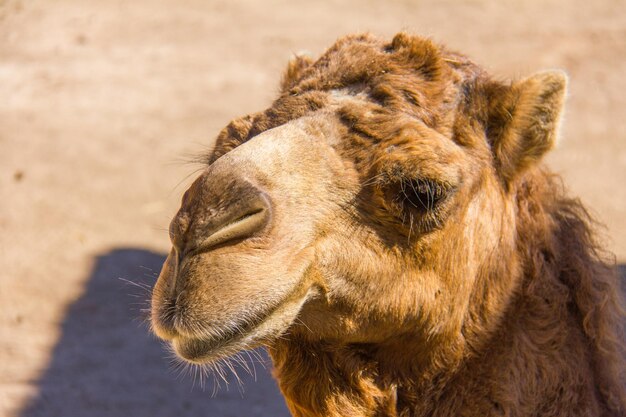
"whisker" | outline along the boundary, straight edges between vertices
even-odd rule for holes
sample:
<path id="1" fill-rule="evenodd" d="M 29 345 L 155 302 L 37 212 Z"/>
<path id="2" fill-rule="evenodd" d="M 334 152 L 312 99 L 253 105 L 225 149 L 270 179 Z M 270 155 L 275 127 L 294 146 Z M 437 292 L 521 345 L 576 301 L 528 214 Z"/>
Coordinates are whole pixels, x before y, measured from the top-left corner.
<path id="1" fill-rule="evenodd" d="M 133 281 L 122 277 L 118 277 L 118 279 L 126 283 L 139 288 L 143 290 L 152 290 L 152 288 L 149 284 Z"/>

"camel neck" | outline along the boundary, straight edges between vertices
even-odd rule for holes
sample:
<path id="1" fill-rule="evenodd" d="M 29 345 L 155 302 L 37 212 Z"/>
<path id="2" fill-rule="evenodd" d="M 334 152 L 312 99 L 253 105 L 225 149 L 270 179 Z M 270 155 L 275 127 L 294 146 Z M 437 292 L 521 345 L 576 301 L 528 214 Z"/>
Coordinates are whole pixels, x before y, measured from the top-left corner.
<path id="1" fill-rule="evenodd" d="M 328 417 L 429 415 L 431 400 L 439 396 L 446 384 L 452 378 L 454 365 L 435 364 L 432 360 L 427 364 L 416 357 L 411 361 L 406 358 L 407 347 L 400 344 L 385 347 L 369 345 L 338 345 L 322 342 L 315 343 L 293 339 L 280 341 L 270 350 L 280 387 L 294 416 L 299 417 L 323 416 Z M 445 373 L 435 369 L 448 369 Z M 383 352 L 386 359 L 381 360 Z"/>
<path id="2" fill-rule="evenodd" d="M 579 363 L 574 359 L 586 355 L 582 333 L 562 325 L 572 317 L 560 320 L 546 298 L 525 296 L 516 299 L 499 327 L 477 352 L 473 346 L 459 342 L 458 346 L 449 350 L 426 352 L 415 348 L 420 342 L 399 338 L 391 345 L 334 344 L 325 342 L 313 342 L 295 337 L 280 340 L 270 350 L 279 384 L 294 417 L 338 417 L 353 416 L 400 417 L 472 415 L 491 416 L 507 415 L 517 409 L 523 415 L 542 415 L 542 409 L 550 404 L 569 411 L 566 415 L 598 415 L 604 406 L 595 399 L 595 383 L 588 365 Z M 562 392 L 578 389 L 580 402 L 570 404 Z"/>

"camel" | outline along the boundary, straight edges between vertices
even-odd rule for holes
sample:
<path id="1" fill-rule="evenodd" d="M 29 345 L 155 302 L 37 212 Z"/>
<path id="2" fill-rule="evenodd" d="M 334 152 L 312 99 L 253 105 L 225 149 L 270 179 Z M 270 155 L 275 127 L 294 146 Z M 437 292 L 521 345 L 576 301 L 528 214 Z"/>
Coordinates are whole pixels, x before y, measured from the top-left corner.
<path id="1" fill-rule="evenodd" d="M 317 60 L 299 56 L 292 59 L 282 78 L 280 95 L 267 110 L 234 120 L 220 133 L 203 171 L 186 192 L 169 229 L 172 247 L 152 293 L 151 327 L 184 361 L 206 367 L 245 349 L 266 346 L 272 359 L 275 376 L 292 415 L 302 417 L 407 416 L 625 416 L 626 408 L 622 297 L 613 259 L 596 241 L 595 223 L 579 200 L 568 196 L 561 180 L 542 164 L 542 157 L 556 145 L 568 77 L 561 71 L 540 72 L 523 79 L 506 82 L 496 80 L 467 58 L 427 39 L 400 32 L 390 43 L 370 35 L 353 35 L 340 39 Z"/>

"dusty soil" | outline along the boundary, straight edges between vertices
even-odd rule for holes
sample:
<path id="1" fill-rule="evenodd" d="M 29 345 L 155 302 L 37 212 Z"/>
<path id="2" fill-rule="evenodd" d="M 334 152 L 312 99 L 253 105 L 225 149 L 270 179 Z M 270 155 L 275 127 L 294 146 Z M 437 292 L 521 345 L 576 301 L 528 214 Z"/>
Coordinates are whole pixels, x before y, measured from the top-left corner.
<path id="1" fill-rule="evenodd" d="M 166 227 L 196 167 L 184 162 L 189 155 L 208 148 L 219 129 L 234 117 L 264 108 L 275 94 L 282 67 L 293 52 L 307 50 L 317 55 L 344 33 L 370 31 L 385 37 L 403 29 L 429 36 L 469 55 L 502 78 L 520 77 L 544 68 L 564 68 L 572 77 L 561 146 L 547 160 L 606 225 L 606 242 L 622 265 L 626 260 L 626 9 L 621 1 L 554 0 L 542 1 L 317 1 L 192 1 L 175 3 L 163 1 L 77 0 L 33 1 L 0 0 L 0 416 L 286 416 L 286 409 L 268 372 L 257 363 L 257 383 L 243 372 L 243 393 L 233 379 L 213 397 L 211 380 L 203 392 L 191 376 L 177 376 L 164 349 L 141 322 L 148 290 L 126 283 L 125 279 L 150 286 L 168 248 Z"/>

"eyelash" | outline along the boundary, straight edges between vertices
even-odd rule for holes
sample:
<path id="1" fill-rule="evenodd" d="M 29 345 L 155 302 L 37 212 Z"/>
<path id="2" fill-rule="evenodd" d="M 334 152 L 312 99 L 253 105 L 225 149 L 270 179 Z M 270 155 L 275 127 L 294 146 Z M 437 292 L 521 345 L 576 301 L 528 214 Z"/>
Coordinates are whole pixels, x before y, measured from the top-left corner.
<path id="1" fill-rule="evenodd" d="M 430 212 L 437 208 L 440 202 L 445 199 L 449 187 L 436 181 L 428 179 L 416 178 L 418 179 L 404 179 L 400 181 L 400 191 L 398 198 L 404 207 L 410 210 L 418 211 L 423 213 Z"/>

